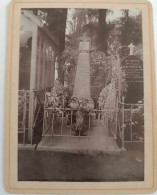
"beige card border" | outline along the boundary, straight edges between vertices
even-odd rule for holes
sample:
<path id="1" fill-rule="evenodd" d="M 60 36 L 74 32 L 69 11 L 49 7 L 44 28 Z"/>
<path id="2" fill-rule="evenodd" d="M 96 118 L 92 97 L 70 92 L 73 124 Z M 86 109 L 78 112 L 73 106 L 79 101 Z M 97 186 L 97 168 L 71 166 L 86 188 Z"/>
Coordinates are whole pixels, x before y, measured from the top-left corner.
<path id="1" fill-rule="evenodd" d="M 6 72 L 6 86 L 5 119 L 5 168 L 5 187 L 8 192 L 19 193 L 92 193 L 150 193 L 155 191 L 157 187 L 157 159 L 156 150 L 157 146 L 156 141 L 157 132 L 156 129 L 157 125 L 156 118 L 156 104 L 155 81 L 155 73 L 154 54 L 153 37 L 152 14 L 152 7 L 150 3 L 146 1 L 108 0 L 98 0 L 100 1 L 92 0 L 50 0 L 14 0 L 10 5 L 10 9 L 8 45 L 8 50 Z M 127 9 L 142 9 L 142 19 L 144 58 L 144 82 L 145 126 L 145 181 L 141 182 L 68 182 L 21 182 L 17 181 L 17 129 L 18 87 L 18 71 L 19 69 L 18 65 L 19 59 L 19 48 L 20 14 L 20 8 L 28 8 L 33 7 L 35 8 L 40 7 L 54 7 L 61 8 L 66 7 L 70 8 L 74 7 L 83 8 L 94 8 Z"/>

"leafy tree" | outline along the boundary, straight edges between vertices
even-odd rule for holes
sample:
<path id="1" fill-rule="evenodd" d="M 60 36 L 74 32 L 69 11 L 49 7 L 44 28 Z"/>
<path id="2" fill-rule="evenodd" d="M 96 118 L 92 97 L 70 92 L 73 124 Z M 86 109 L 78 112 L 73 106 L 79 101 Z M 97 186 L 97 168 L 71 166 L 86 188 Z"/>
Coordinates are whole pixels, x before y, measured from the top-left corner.
<path id="1" fill-rule="evenodd" d="M 124 13 L 124 17 L 121 18 L 121 41 L 122 45 L 129 45 L 132 41 L 133 43 L 133 44 L 137 45 L 141 43 L 142 43 L 142 17 L 141 12 L 139 15 L 135 16 L 129 16 L 129 10 L 125 10 L 123 11 Z"/>
<path id="2" fill-rule="evenodd" d="M 75 39 L 76 39 L 81 36 L 82 32 L 89 32 L 90 36 L 92 34 L 96 35 L 96 39 L 95 41 L 97 45 L 96 46 L 99 51 L 103 51 L 106 55 L 107 53 L 107 41 L 108 27 L 106 19 L 107 13 L 110 10 L 104 9 L 74 9 L 73 13 L 72 14 L 72 20 L 70 20 L 68 25 L 70 30 L 69 36 L 71 37 L 75 37 Z"/>
<path id="3" fill-rule="evenodd" d="M 95 51 L 97 52 L 92 52 L 90 56 L 91 68 L 91 72 L 90 70 L 91 76 L 91 94 L 94 99 L 97 100 L 98 97 L 100 92 L 104 86 L 111 82 L 112 67 L 113 65 L 112 60 L 110 56 L 106 57 L 106 56 L 103 52 L 99 51 Z"/>
<path id="4" fill-rule="evenodd" d="M 53 9 L 49 8 L 40 8 L 38 9 L 31 9 L 35 15 L 36 15 L 41 18 L 41 19 L 45 24 L 53 35 L 58 38 L 59 44 L 59 52 L 62 52 L 64 50 L 65 46 L 65 33 L 66 25 L 67 13 L 67 9 L 63 8 L 58 9 L 58 8 Z"/>

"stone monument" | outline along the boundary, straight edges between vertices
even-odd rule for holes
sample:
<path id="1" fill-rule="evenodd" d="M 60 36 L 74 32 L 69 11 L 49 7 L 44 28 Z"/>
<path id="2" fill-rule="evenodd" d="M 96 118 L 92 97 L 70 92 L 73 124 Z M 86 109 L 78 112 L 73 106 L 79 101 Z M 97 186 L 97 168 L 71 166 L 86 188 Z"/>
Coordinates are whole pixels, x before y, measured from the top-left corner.
<path id="1" fill-rule="evenodd" d="M 91 97 L 90 86 L 90 63 L 89 59 L 90 43 L 90 38 L 87 37 L 87 34 L 84 33 L 80 40 L 79 47 L 79 52 L 80 52 L 78 57 L 78 61 L 76 73 L 75 80 L 74 84 L 73 97 L 77 97 L 78 99 L 83 98 L 85 98 L 92 102 L 94 102 L 93 101 Z"/>

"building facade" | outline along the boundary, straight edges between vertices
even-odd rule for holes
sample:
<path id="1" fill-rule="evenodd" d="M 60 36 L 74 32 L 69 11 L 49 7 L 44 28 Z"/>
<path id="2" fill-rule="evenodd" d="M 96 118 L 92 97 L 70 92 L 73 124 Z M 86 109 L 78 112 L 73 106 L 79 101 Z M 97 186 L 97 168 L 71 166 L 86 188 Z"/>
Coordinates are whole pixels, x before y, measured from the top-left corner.
<path id="1" fill-rule="evenodd" d="M 55 75 L 55 60 L 57 55 L 57 51 L 58 45 L 56 40 L 46 27 L 42 21 L 30 11 L 26 10 L 22 10 L 21 13 L 20 39 L 20 49 L 19 72 L 19 90 L 27 90 L 29 94 L 29 100 L 28 123 L 28 139 L 30 140 L 32 139 L 33 129 L 34 115 L 36 110 L 37 100 L 34 96 L 39 92 L 45 92 L 45 89 L 51 86 L 52 87 L 54 83 Z"/>

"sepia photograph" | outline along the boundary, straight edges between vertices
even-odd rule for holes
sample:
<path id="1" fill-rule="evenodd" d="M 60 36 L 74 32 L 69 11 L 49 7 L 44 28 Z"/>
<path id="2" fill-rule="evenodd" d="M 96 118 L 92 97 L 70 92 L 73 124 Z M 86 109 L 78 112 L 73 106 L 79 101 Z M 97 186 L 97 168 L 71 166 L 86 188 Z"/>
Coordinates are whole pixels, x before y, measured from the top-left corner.
<path id="1" fill-rule="evenodd" d="M 81 182 L 118 182 L 141 181 L 145 181 L 145 157 L 144 153 L 145 133 L 145 127 L 144 118 L 145 114 L 144 103 L 143 56 L 142 9 L 74 8 L 40 8 L 21 8 L 20 19 L 19 63 L 18 84 L 18 145 L 17 149 L 18 153 L 17 168 L 18 181 L 38 181 L 43 182 L 48 181 Z"/>

